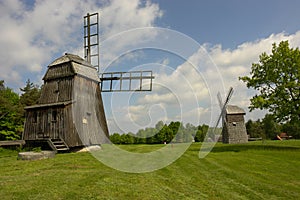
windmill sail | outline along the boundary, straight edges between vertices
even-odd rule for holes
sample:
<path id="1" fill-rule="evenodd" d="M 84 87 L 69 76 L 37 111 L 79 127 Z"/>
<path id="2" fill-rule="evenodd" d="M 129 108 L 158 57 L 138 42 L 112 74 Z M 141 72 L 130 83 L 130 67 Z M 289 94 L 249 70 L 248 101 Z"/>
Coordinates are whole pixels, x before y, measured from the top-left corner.
<path id="1" fill-rule="evenodd" d="M 139 91 L 152 91 L 152 82 L 154 78 L 151 71 L 140 71 L 118 72 L 112 72 L 100 73 L 100 69 L 99 42 L 99 13 L 87 14 L 84 18 L 84 53 L 86 61 L 93 65 L 97 70 L 100 76 L 101 86 L 101 91 L 104 92 Z"/>
<path id="2" fill-rule="evenodd" d="M 232 87 L 230 87 L 230 88 L 224 103 L 222 103 L 222 99 L 220 93 L 217 94 L 217 99 L 218 97 L 219 104 L 221 111 L 221 112 L 216 123 L 215 128 L 219 125 L 220 120 L 222 117 L 222 124 L 223 126 L 225 122 L 226 123 L 225 113 L 226 107 L 230 100 L 232 96 L 233 92 L 234 91 Z"/>
<path id="3" fill-rule="evenodd" d="M 101 91 L 104 92 L 114 92 L 133 91 L 152 91 L 152 81 L 154 78 L 153 74 L 152 76 L 152 71 L 130 71 L 128 72 L 114 72 L 102 73 L 100 78 L 101 82 Z"/>

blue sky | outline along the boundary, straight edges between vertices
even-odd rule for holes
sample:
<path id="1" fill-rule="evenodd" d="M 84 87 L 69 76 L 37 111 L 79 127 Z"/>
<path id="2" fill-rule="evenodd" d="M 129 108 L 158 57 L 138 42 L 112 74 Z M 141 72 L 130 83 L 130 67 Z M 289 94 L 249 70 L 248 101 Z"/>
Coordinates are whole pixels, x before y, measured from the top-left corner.
<path id="1" fill-rule="evenodd" d="M 222 44 L 223 48 L 233 48 L 242 43 L 249 41 L 253 41 L 262 38 L 267 37 L 273 33 L 277 33 L 285 31 L 287 33 L 294 33 L 299 30 L 300 26 L 298 20 L 300 15 L 299 10 L 300 2 L 296 0 L 289 0 L 285 1 L 281 0 L 224 0 L 212 0 L 208 1 L 198 0 L 183 1 L 177 0 L 174 1 L 159 0 L 153 1 L 159 4 L 160 8 L 164 11 L 164 15 L 162 19 L 158 21 L 158 25 L 171 28 L 186 34 L 198 41 L 200 43 Z"/>
<path id="2" fill-rule="evenodd" d="M 229 87 L 233 86 L 235 91 L 231 103 L 242 107 L 246 112 L 246 120 L 251 119 L 255 120 L 264 116 L 265 111 L 248 112 L 249 100 L 256 92 L 247 89 L 244 83 L 238 80 L 239 76 L 249 75 L 252 63 L 258 61 L 259 55 L 263 52 L 270 52 L 272 43 L 278 43 L 283 40 L 289 40 L 291 47 L 300 47 L 300 1 L 294 0 L 281 1 L 277 0 L 252 1 L 232 0 L 221 1 L 213 0 L 208 1 L 200 0 L 181 1 L 153 0 L 149 1 L 135 0 L 80 0 L 50 0 L 42 1 L 0 0 L 0 79 L 5 80 L 6 85 L 18 92 L 28 78 L 35 83 L 42 84 L 42 78 L 49 64 L 66 52 L 83 56 L 83 17 L 86 13 L 101 12 L 101 66 L 106 71 L 121 71 L 141 69 L 152 69 L 155 74 L 155 79 L 153 91 L 148 93 L 123 93 L 103 94 L 105 106 L 110 132 L 134 132 L 138 129 L 155 125 L 158 120 L 162 120 L 167 123 L 176 120 L 195 124 L 204 123 L 213 125 L 219 111 L 219 107 L 216 101 L 216 94 L 219 90 L 224 98 Z"/>

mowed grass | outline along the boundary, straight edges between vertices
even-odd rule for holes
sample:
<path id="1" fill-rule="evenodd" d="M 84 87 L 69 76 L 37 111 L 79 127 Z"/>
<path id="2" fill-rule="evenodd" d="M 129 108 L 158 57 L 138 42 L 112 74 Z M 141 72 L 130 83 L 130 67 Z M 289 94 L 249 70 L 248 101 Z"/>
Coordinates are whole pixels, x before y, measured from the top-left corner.
<path id="1" fill-rule="evenodd" d="M 192 144 L 182 157 L 167 167 L 153 172 L 138 174 L 126 173 L 111 169 L 95 159 L 90 153 L 78 153 L 58 154 L 55 158 L 36 161 L 27 161 L 17 160 L 17 151 L 0 149 L 0 199 L 123 199 L 250 199 L 300 199 L 300 141 L 290 140 L 288 141 L 261 141 L 240 145 L 217 144 L 211 153 L 203 159 L 199 159 L 198 155 L 201 143 Z M 162 147 L 164 145 L 125 145 L 120 148 L 135 152 L 148 152 Z"/>

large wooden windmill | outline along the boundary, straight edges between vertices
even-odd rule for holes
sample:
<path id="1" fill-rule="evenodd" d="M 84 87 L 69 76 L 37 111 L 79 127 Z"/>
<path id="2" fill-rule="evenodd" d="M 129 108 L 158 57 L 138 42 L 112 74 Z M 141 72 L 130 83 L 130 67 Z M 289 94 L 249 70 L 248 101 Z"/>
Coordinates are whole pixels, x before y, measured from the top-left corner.
<path id="1" fill-rule="evenodd" d="M 26 143 L 39 144 L 48 144 L 54 151 L 66 151 L 70 148 L 85 146 L 102 144 L 108 141 L 109 134 L 102 100 L 101 92 L 132 91 L 152 91 L 152 71 L 109 72 L 105 73 L 100 73 L 99 58 L 99 34 L 98 13 L 84 16 L 84 44 L 85 60 L 76 55 L 66 53 L 63 57 L 58 58 L 48 65 L 47 71 L 43 78 L 44 84 L 41 92 L 41 96 L 37 105 L 26 107 L 25 126 L 22 138 Z M 143 80 L 149 80 L 148 84 L 143 84 Z M 112 87 L 118 82 L 119 87 Z M 93 60 L 97 64 L 92 64 Z"/>
<path id="2" fill-rule="evenodd" d="M 245 111 L 241 108 L 237 106 L 228 104 L 232 96 L 233 92 L 233 88 L 231 86 L 224 102 L 222 100 L 220 93 L 216 94 L 218 99 L 221 112 L 218 118 L 216 126 L 217 127 L 220 121 L 221 118 L 222 120 L 222 142 L 225 143 L 244 143 L 248 142 L 248 140 L 244 119 Z"/>

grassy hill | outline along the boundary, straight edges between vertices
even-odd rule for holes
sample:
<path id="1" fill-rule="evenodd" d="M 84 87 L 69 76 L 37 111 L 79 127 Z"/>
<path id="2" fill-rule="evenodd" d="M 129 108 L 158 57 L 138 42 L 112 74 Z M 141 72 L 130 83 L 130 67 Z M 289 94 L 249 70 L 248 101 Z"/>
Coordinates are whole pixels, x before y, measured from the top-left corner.
<path id="1" fill-rule="evenodd" d="M 233 145 L 217 144 L 211 153 L 203 159 L 197 158 L 201 143 L 192 144 L 183 156 L 167 167 L 150 173 L 134 174 L 117 171 L 106 166 L 99 162 L 89 153 L 80 153 L 58 154 L 55 158 L 37 161 L 27 161 L 17 160 L 17 151 L 0 149 L 0 198 L 5 199 L 300 199 L 300 141 L 292 140 L 289 141 L 279 141 L 253 142 L 242 145 Z M 124 149 L 136 152 L 147 152 L 161 147 L 163 145 L 123 145 Z"/>

